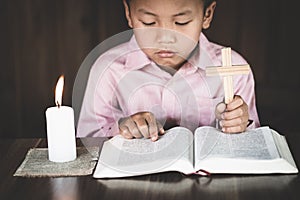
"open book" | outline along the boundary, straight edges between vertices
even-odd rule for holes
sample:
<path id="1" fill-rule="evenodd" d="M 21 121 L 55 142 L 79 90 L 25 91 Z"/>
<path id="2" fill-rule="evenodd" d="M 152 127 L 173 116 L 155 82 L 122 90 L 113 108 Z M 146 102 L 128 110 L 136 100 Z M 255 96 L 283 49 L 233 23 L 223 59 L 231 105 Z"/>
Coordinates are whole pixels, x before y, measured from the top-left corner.
<path id="1" fill-rule="evenodd" d="M 176 127 L 169 130 L 154 143 L 149 139 L 136 139 L 128 140 L 119 135 L 112 138 L 104 143 L 93 177 L 96 178 L 107 178 L 133 176 L 163 172 L 170 171 L 177 171 L 186 174 L 193 174 L 201 172 L 229 174 L 259 174 L 282 173 L 298 173 L 298 170 L 288 146 L 286 138 L 268 127 L 263 127 L 251 130 L 238 134 L 225 134 L 212 127 L 205 126 L 196 129 L 194 133 L 183 127 Z"/>

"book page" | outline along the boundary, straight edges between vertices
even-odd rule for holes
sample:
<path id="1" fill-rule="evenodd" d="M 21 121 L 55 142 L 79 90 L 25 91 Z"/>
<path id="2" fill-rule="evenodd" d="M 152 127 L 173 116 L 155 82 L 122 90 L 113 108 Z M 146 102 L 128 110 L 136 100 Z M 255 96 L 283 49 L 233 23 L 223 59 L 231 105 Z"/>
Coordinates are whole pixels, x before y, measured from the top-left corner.
<path id="1" fill-rule="evenodd" d="M 264 127 L 252 130 L 247 131 L 243 133 L 237 134 L 226 134 L 214 128 L 210 127 L 204 127 L 196 130 L 195 137 L 195 150 L 196 148 L 195 156 L 196 162 L 205 159 L 213 157 L 226 158 L 242 159 L 255 160 L 270 160 L 275 159 L 280 157 L 272 136 L 271 131 L 268 127 Z"/>
<path id="2" fill-rule="evenodd" d="M 289 164 L 293 166 L 297 169 L 297 167 L 292 155 L 292 154 L 288 146 L 287 140 L 286 140 L 285 136 L 281 135 L 274 130 L 271 130 L 276 145 L 279 152 L 280 156 L 281 157 L 286 160 Z"/>
<path id="3" fill-rule="evenodd" d="M 177 127 L 169 130 L 162 136 L 157 141 L 153 142 L 149 139 L 126 139 L 119 135 L 106 142 L 103 147 L 100 157 L 99 162 L 101 162 L 101 169 L 96 169 L 96 174 L 101 172 L 101 170 L 111 173 L 108 177 L 114 174 L 119 174 L 119 176 L 128 176 L 140 174 L 144 174 L 172 170 L 180 171 L 185 169 L 185 164 L 190 162 L 190 170 L 193 169 L 193 134 L 188 129 Z M 99 174 L 94 176 L 99 177 Z"/>

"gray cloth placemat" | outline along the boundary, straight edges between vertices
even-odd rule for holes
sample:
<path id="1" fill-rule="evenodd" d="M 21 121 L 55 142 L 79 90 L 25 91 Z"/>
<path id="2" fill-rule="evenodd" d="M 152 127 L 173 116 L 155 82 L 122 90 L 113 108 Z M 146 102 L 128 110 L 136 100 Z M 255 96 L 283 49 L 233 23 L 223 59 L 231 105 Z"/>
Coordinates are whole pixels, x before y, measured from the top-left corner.
<path id="1" fill-rule="evenodd" d="M 84 147 L 77 147 L 77 158 L 73 161 L 66 162 L 64 163 L 60 163 L 52 162 L 48 160 L 48 148 L 33 148 L 29 150 L 24 160 L 15 173 L 14 176 L 29 177 L 52 177 L 75 176 L 83 176 L 92 174 L 97 161 L 96 159 L 98 156 L 99 147 L 90 147 L 87 149 Z"/>

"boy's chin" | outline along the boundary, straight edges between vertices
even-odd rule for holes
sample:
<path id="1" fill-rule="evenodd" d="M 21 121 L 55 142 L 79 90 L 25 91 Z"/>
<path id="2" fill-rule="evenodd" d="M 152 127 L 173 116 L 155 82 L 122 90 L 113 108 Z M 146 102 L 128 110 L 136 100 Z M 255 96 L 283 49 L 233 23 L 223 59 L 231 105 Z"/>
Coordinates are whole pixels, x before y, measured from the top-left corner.
<path id="1" fill-rule="evenodd" d="M 160 66 L 168 68 L 172 68 L 177 70 L 187 61 L 182 59 L 180 60 L 174 60 L 170 59 L 166 59 L 164 60 L 154 60 L 155 63 Z"/>

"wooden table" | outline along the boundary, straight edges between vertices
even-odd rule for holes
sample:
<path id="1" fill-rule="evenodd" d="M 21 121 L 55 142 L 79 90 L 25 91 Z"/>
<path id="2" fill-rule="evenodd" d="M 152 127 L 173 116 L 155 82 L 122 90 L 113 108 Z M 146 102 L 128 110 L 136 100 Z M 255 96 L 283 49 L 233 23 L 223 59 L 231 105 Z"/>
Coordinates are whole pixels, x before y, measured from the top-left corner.
<path id="1" fill-rule="evenodd" d="M 46 147 L 46 143 L 45 139 L 2 139 L 0 142 L 0 176 L 1 180 L 0 187 L 0 199 L 6 200 L 17 199 L 28 199 L 32 200 L 37 199 L 41 200 L 52 199 L 66 199 L 75 200 L 82 199 L 86 200 L 93 199 L 173 199 L 228 199 L 232 200 L 237 199 L 249 199 L 253 200 L 266 199 L 300 199 L 300 177 L 297 175 L 254 175 L 250 176 L 242 175 L 214 175 L 209 178 L 194 176 L 184 176 L 178 173 L 174 172 L 129 178 L 102 180 L 95 179 L 91 176 L 77 177 L 53 178 L 32 178 L 14 177 L 13 174 L 23 160 L 29 148 L 36 147 Z M 295 133 L 287 137 L 291 149 L 295 159 L 296 163 L 300 163 L 300 139 L 299 134 Z M 79 140 L 78 145 L 82 144 Z"/>

